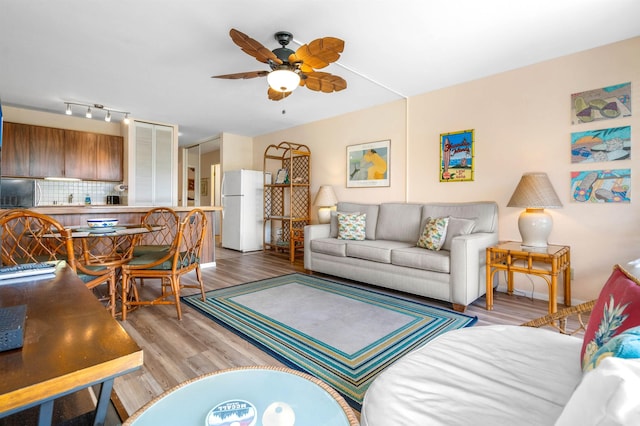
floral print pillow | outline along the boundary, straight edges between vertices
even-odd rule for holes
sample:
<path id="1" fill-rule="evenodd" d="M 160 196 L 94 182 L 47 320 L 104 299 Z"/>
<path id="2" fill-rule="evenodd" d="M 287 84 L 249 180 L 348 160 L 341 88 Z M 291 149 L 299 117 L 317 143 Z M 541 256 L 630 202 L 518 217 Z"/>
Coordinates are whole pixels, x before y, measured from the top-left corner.
<path id="1" fill-rule="evenodd" d="M 445 241 L 449 219 L 448 217 L 432 218 L 431 217 L 427 219 L 424 230 L 417 243 L 418 247 L 424 248 L 435 251 L 439 251 L 442 247 Z"/>
<path id="2" fill-rule="evenodd" d="M 355 240 L 360 241 L 365 240 L 365 236 L 366 214 L 353 213 L 351 214 L 337 212 L 338 224 L 338 239 L 345 240 Z"/>
<path id="3" fill-rule="evenodd" d="M 602 290 L 593 309 L 585 332 L 581 354 L 582 366 L 584 372 L 595 368 L 602 358 L 620 353 L 621 343 L 626 343 L 626 352 L 628 355 L 628 341 L 623 342 L 619 339 L 612 340 L 629 329 L 640 326 L 640 283 L 638 279 L 623 269 L 620 265 L 616 265 L 611 275 Z M 636 356 L 640 358 L 640 353 Z"/>

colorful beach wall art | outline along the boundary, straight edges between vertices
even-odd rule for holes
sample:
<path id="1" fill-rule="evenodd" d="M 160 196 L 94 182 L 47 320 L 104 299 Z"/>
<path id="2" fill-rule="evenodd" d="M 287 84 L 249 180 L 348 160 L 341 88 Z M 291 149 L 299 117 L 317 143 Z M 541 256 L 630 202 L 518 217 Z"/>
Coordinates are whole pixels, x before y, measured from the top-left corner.
<path id="1" fill-rule="evenodd" d="M 571 95 L 571 102 L 572 108 L 571 115 L 573 124 L 587 123 L 602 120 L 607 120 L 631 116 L 631 82 L 619 84 L 577 93 Z"/>
<path id="2" fill-rule="evenodd" d="M 466 181 L 474 181 L 474 129 L 440 134 L 440 182 Z"/>
<path id="3" fill-rule="evenodd" d="M 586 163 L 631 159 L 631 126 L 620 127 L 579 132 L 575 132 L 571 134 L 571 163 Z"/>
<path id="4" fill-rule="evenodd" d="M 586 203 L 629 203 L 631 195 L 631 169 L 607 169 L 605 170 L 597 170 L 579 171 L 571 172 L 571 197 L 573 202 Z"/>

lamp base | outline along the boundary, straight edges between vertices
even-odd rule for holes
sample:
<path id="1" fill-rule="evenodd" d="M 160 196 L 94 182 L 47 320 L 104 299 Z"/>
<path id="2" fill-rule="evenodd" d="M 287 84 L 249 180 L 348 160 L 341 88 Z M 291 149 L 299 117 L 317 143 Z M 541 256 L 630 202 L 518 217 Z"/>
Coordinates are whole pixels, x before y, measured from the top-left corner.
<path id="1" fill-rule="evenodd" d="M 335 207 L 320 207 L 318 210 L 318 222 L 321 224 L 326 224 L 330 223 L 331 213 L 332 210 L 335 210 Z"/>
<path id="2" fill-rule="evenodd" d="M 520 214 L 518 221 L 518 226 L 522 241 L 522 246 L 529 247 L 547 247 L 548 245 L 547 241 L 552 229 L 553 221 L 551 216 L 541 208 L 528 208 Z"/>

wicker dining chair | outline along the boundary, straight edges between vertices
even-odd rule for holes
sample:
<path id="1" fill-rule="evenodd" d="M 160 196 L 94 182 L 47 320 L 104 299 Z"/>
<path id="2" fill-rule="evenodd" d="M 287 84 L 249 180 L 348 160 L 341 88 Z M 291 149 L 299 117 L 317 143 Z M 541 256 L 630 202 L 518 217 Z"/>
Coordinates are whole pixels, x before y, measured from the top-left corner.
<path id="1" fill-rule="evenodd" d="M 114 268 L 97 265 L 90 266 L 84 265 L 71 237 L 71 231 L 49 216 L 24 209 L 13 209 L 0 215 L 1 249 L 0 255 L 3 265 L 11 265 L 52 261 L 65 261 L 69 267 L 73 269 L 89 289 L 93 289 L 103 284 L 107 284 L 108 296 L 99 299 L 107 302 L 107 308 L 113 317 L 115 314 L 115 295 L 116 277 Z"/>
<path id="2" fill-rule="evenodd" d="M 175 304 L 178 320 L 182 320 L 182 313 L 180 303 L 180 293 L 182 288 L 199 288 L 204 301 L 205 295 L 200 266 L 201 253 L 206 231 L 207 220 L 203 211 L 197 208 L 190 211 L 180 223 L 176 236 L 168 252 L 151 252 L 134 257 L 126 264 L 122 266 L 122 321 L 126 320 L 127 311 L 136 306 L 144 305 Z M 160 282 L 160 295 L 151 300 L 140 300 L 141 293 L 136 286 L 138 279 L 157 278 Z M 194 270 L 198 284 L 185 284 L 181 282 L 181 276 Z M 146 292 L 151 291 L 145 286 Z"/>
<path id="3" fill-rule="evenodd" d="M 134 247 L 133 252 L 134 257 L 150 253 L 164 252 L 168 252 L 177 235 L 180 220 L 178 215 L 173 209 L 166 207 L 158 207 L 152 209 L 145 213 L 141 220 L 141 225 L 156 226 L 161 226 L 162 230 L 137 236 L 133 243 Z"/>

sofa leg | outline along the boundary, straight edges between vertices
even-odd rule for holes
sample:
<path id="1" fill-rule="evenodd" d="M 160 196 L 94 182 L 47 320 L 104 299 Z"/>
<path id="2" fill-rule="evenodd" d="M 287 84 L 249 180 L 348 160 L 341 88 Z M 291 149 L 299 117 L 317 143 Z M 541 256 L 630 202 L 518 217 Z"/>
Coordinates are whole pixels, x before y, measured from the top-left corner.
<path id="1" fill-rule="evenodd" d="M 457 304 L 453 303 L 452 306 L 454 311 L 462 313 L 464 313 L 467 307 L 466 305 Z"/>

